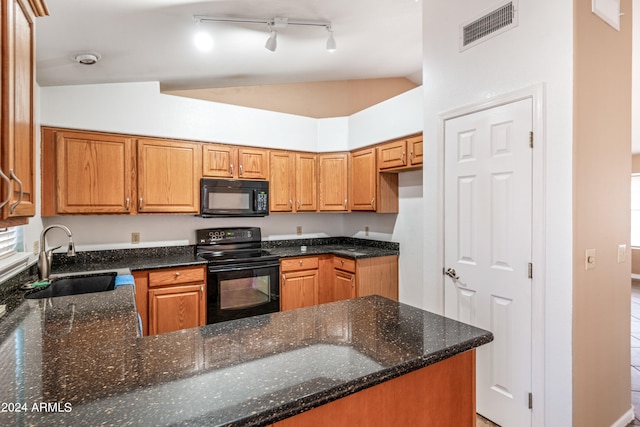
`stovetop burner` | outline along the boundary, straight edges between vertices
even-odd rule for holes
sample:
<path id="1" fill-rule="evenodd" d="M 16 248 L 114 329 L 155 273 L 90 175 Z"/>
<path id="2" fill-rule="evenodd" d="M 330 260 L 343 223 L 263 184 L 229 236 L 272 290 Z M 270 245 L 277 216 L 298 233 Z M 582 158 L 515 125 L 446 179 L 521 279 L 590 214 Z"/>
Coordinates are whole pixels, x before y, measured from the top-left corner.
<path id="1" fill-rule="evenodd" d="M 201 229 L 196 231 L 196 254 L 205 259 L 211 264 L 236 263 L 277 259 L 279 257 L 261 249 L 261 230 L 257 227 L 237 227 L 235 228 L 221 228 Z"/>

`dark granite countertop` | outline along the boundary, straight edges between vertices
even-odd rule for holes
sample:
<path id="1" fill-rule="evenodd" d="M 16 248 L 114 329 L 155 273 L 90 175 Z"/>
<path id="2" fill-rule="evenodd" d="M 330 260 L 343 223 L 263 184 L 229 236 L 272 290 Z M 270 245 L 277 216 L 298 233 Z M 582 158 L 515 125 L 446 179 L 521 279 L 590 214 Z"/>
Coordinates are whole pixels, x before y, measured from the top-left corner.
<path id="1" fill-rule="evenodd" d="M 354 259 L 389 256 L 399 254 L 399 244 L 394 242 L 390 242 L 344 237 L 334 237 L 332 238 L 322 238 L 291 240 L 267 241 L 263 241 L 262 246 L 267 251 L 282 258 L 290 257 L 329 254 Z M 305 246 L 306 250 L 302 251 L 301 246 Z"/>
<path id="2" fill-rule="evenodd" d="M 2 318 L 0 325 L 0 359 L 5 364 L 0 371 L 2 378 L 1 401 L 20 405 L 22 412 L 0 412 L 0 425 L 266 425 L 490 342 L 493 338 L 489 332 L 377 296 L 371 296 L 189 329 L 138 339 L 133 288 L 126 285 L 114 291 L 42 300 L 27 300 Z M 43 403 L 49 404 L 47 412 L 37 411 Z"/>

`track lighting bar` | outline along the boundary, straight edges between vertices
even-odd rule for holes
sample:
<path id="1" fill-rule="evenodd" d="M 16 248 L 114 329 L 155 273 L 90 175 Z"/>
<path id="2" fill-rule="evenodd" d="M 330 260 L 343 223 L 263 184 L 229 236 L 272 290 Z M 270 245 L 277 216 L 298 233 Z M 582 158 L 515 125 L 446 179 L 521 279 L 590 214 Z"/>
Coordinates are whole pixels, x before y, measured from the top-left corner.
<path id="1" fill-rule="evenodd" d="M 275 51 L 277 46 L 277 29 L 285 28 L 290 25 L 301 26 L 308 26 L 323 27 L 328 31 L 329 35 L 326 46 L 326 49 L 331 52 L 336 51 L 336 44 L 333 33 L 331 21 L 320 21 L 310 20 L 292 19 L 285 17 L 275 17 L 270 19 L 256 18 L 225 17 L 221 17 L 202 15 L 194 15 L 193 18 L 198 24 L 205 22 L 218 23 L 241 23 L 260 24 L 267 25 L 270 35 L 264 47 L 271 51 Z"/>
<path id="2" fill-rule="evenodd" d="M 275 28 L 281 28 L 289 25 L 304 26 L 331 27 L 331 21 L 302 20 L 300 19 L 294 19 L 283 17 L 277 17 L 269 19 L 259 18 L 224 17 L 219 17 L 203 15 L 194 15 L 193 18 L 197 23 L 208 22 L 219 22 L 242 23 L 270 24 Z"/>

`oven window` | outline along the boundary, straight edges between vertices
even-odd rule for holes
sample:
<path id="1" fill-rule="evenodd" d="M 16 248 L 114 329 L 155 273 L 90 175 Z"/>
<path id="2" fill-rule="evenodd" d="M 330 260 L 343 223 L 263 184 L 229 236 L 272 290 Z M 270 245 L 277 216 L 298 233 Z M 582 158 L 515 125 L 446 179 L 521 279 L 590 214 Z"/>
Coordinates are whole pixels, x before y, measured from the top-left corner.
<path id="1" fill-rule="evenodd" d="M 262 275 L 264 276 L 236 278 L 224 280 L 220 280 L 220 307 L 222 310 L 246 308 L 263 304 L 270 301 L 270 297 L 269 293 L 270 287 L 270 275 Z"/>
<path id="2" fill-rule="evenodd" d="M 218 210 L 246 210 L 250 208 L 250 193 L 246 192 L 216 192 L 214 193 L 209 193 L 208 205 L 209 209 Z"/>

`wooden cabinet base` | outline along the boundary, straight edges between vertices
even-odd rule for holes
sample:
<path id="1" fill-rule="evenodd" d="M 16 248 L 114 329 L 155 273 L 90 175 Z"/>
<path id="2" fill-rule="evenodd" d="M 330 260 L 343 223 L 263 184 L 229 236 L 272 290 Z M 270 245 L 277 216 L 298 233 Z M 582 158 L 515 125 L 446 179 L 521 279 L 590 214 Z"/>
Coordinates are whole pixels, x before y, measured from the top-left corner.
<path id="1" fill-rule="evenodd" d="M 422 426 L 427 425 L 432 427 L 475 426 L 475 350 L 471 350 L 440 362 L 342 398 L 278 422 L 272 425 L 279 427 L 310 427 L 330 425 L 334 427 L 375 426 Z"/>

